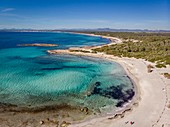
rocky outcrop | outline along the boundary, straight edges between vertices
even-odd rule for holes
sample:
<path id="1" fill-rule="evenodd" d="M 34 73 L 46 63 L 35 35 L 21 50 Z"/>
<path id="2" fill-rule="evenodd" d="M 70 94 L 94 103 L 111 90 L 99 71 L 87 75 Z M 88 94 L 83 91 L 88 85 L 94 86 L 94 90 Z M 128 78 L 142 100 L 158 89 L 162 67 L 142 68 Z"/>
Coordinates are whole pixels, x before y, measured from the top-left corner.
<path id="1" fill-rule="evenodd" d="M 53 44 L 39 43 L 35 43 L 31 44 L 20 44 L 16 46 L 32 46 L 45 47 L 52 47 L 59 46 L 57 44 Z"/>

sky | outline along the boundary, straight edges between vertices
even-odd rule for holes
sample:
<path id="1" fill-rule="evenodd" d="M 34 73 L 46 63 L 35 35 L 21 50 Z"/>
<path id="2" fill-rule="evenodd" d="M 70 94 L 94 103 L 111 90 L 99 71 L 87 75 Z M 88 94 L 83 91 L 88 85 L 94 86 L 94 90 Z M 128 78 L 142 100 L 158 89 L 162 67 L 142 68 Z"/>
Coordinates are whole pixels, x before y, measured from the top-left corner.
<path id="1" fill-rule="evenodd" d="M 24 28 L 39 29 L 62 29 L 67 28 L 65 29 L 78 28 L 102 28 L 125 29 L 140 29 L 163 30 L 170 30 L 170 0 L 0 0 L 0 28 L 18 28 L 20 29 Z"/>

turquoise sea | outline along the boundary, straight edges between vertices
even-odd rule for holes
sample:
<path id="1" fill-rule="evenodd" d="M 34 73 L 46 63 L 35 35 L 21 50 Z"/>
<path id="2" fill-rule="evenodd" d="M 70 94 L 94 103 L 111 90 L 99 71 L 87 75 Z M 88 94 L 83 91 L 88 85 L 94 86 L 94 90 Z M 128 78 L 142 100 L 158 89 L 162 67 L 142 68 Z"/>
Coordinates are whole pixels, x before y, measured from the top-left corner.
<path id="1" fill-rule="evenodd" d="M 51 49 L 65 49 L 71 47 L 76 47 L 98 45 L 109 43 L 109 40 L 99 37 L 95 37 L 91 36 L 67 33 L 33 32 L 0 32 L 0 104 L 10 104 L 15 105 L 19 107 L 38 107 L 54 105 L 61 105 L 65 104 L 75 106 L 87 107 L 92 110 L 96 110 L 100 109 L 104 111 L 111 108 L 121 107 L 125 103 L 129 101 L 135 95 L 133 85 L 131 81 L 123 69 L 118 63 L 96 58 L 75 56 L 69 55 L 50 55 L 46 53 L 46 50 Z M 58 44 L 58 47 L 18 47 L 17 44 L 26 44 L 29 43 L 43 43 Z"/>

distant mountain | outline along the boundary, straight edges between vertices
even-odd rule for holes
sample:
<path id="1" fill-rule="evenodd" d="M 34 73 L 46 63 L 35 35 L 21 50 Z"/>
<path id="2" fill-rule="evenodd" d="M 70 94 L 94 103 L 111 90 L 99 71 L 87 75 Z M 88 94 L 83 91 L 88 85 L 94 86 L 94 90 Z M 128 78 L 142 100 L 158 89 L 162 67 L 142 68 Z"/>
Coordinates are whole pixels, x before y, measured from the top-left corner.
<path id="1" fill-rule="evenodd" d="M 97 29 L 68 29 L 71 31 L 86 31 L 91 32 L 89 31 L 103 32 L 170 32 L 170 30 L 154 30 L 142 29 L 144 30 L 140 29 L 118 29 L 104 28 L 99 28 Z"/>
<path id="2" fill-rule="evenodd" d="M 0 32 L 39 32 L 50 31 L 54 31 L 52 30 L 47 30 L 43 29 L 45 30 L 32 29 L 17 29 L 13 28 L 15 29 L 0 29 Z"/>
<path id="3" fill-rule="evenodd" d="M 82 31 L 91 32 L 159 32 L 157 33 L 162 32 L 168 32 L 169 34 L 170 30 L 156 30 L 140 29 L 119 29 L 103 28 L 98 28 L 96 29 L 53 29 L 55 30 L 47 29 L 42 30 L 34 29 L 0 29 L 0 32 L 54 32 L 58 31 L 67 32 L 79 32 L 77 31 L 84 32 Z"/>

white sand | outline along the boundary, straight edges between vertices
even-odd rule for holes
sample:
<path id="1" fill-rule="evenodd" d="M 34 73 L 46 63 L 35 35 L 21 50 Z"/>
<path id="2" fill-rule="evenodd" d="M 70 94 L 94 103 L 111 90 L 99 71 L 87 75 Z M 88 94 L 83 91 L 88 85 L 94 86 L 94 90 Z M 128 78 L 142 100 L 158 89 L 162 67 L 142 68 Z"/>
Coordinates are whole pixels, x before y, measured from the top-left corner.
<path id="1" fill-rule="evenodd" d="M 95 119 L 91 121 L 77 125 L 72 125 L 72 127 L 96 127 L 94 126 L 101 127 L 126 127 L 131 126 L 130 123 L 126 124 L 124 123 L 127 121 L 133 121 L 135 122 L 133 126 L 138 127 L 150 127 L 155 125 L 155 127 L 161 127 L 163 124 L 167 126 L 169 125 L 170 127 L 170 109 L 167 108 L 168 101 L 167 100 L 170 96 L 170 81 L 159 74 L 159 69 L 154 69 L 153 73 L 148 73 L 147 71 L 146 62 L 142 60 L 123 58 L 122 59 L 116 60 L 118 62 L 131 72 L 130 73 L 134 75 L 138 80 L 138 84 L 137 85 L 140 90 L 141 94 L 141 99 L 139 103 L 139 106 L 134 108 L 132 112 L 126 113 L 124 118 L 120 118 L 111 120 L 106 119 L 108 118 L 102 119 Z M 167 99 L 166 92 L 169 93 L 168 97 Z"/>

